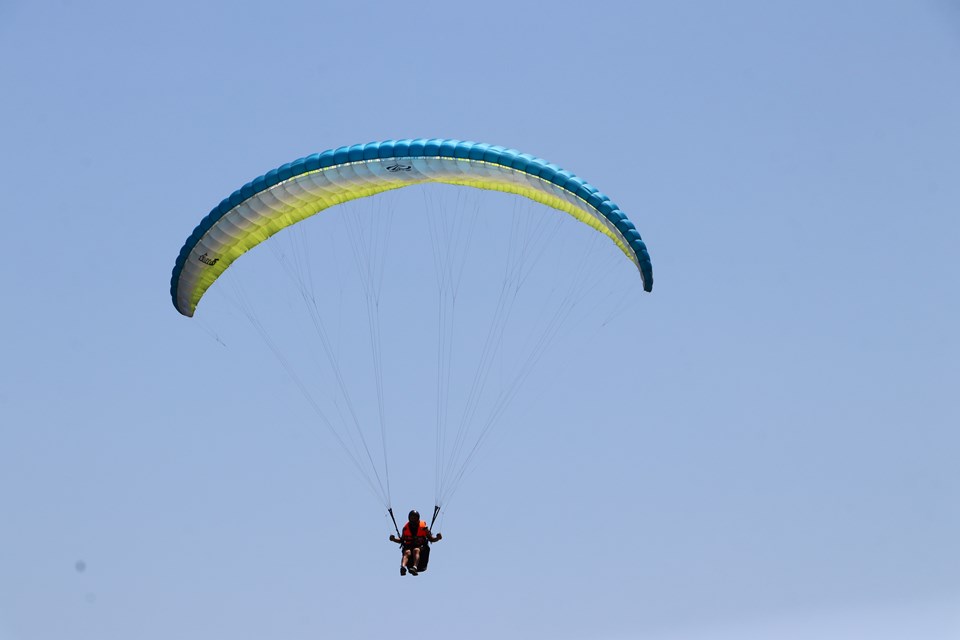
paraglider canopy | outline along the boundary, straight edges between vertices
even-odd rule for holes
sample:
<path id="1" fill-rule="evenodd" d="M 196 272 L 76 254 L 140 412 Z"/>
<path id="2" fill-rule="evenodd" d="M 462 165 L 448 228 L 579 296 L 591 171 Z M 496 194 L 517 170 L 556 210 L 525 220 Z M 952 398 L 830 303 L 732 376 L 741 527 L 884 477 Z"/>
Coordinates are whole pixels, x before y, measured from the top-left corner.
<path id="1" fill-rule="evenodd" d="M 325 151 L 285 164 L 241 187 L 212 210 L 195 229 L 180 251 L 171 278 L 171 293 L 176 309 L 185 316 L 192 316 L 205 291 L 241 255 L 284 228 L 335 205 L 406 186 L 434 182 L 507 192 L 520 195 L 567 213 L 610 238 L 640 271 L 646 291 L 652 291 L 653 279 L 649 253 L 636 228 L 616 204 L 585 181 L 551 163 L 518 151 L 488 144 L 446 139 L 411 139 L 367 143 Z"/>

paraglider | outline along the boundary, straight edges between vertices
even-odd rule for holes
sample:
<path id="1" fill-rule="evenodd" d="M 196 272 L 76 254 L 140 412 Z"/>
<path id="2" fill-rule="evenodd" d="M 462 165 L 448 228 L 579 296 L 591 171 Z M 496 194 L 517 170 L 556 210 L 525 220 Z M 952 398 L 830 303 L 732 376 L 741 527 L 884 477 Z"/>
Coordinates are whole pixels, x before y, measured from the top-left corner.
<path id="1" fill-rule="evenodd" d="M 282 166 L 250 182 L 226 198 L 198 224 L 181 249 L 173 269 L 170 291 L 174 307 L 184 316 L 193 317 L 206 292 L 238 258 L 272 236 L 320 212 L 348 202 L 410 186 L 438 183 L 517 195 L 569 215 L 608 238 L 639 271 L 644 291 L 652 291 L 653 281 L 651 258 L 637 229 L 617 205 L 590 184 L 555 165 L 525 153 L 493 145 L 448 139 L 405 139 L 354 145 L 311 155 Z M 443 538 L 430 532 L 447 494 L 438 487 L 433 519 L 429 528 L 413 510 L 403 531 L 389 537 L 403 550 L 401 574 L 417 575 L 429 562 L 429 543 Z M 362 433 L 358 436 L 366 455 L 354 455 L 302 383 L 297 384 L 324 423 L 331 430 L 393 518 L 387 473 L 378 473 Z M 356 415 L 338 368 L 337 356 L 319 322 L 316 298 L 304 294 L 329 360 L 336 373 L 335 380 L 345 400 L 347 419 L 359 433 L 361 419 Z M 370 317 L 381 431 L 384 427 L 382 384 L 379 357 L 379 328 L 374 310 Z M 479 443 L 475 444 L 460 466 L 448 464 L 441 470 L 441 439 L 438 435 L 438 482 L 458 483 Z M 512 396 L 519 382 L 515 382 L 495 405 L 494 415 L 484 423 L 481 439 Z M 476 414 L 476 403 L 468 397 L 464 421 Z M 271 343 L 270 347 L 295 381 L 295 374 Z M 489 358 L 478 368 L 478 378 L 489 369 Z M 437 366 L 446 366 L 448 358 L 441 353 Z M 444 419 L 438 409 L 438 433 Z M 384 468 L 386 464 L 386 444 L 384 435 Z M 442 377 L 438 375 L 438 395 Z"/>
<path id="2" fill-rule="evenodd" d="M 442 539 L 442 534 L 438 533 L 434 536 L 425 521 L 420 520 L 419 511 L 413 510 L 408 513 L 408 521 L 404 525 L 400 538 L 391 534 L 389 540 L 401 545 L 402 558 L 400 568 L 400 575 L 405 576 L 409 570 L 411 575 L 417 576 L 421 572 L 426 571 L 429 562 L 430 548 L 429 544 L 434 543 Z"/>

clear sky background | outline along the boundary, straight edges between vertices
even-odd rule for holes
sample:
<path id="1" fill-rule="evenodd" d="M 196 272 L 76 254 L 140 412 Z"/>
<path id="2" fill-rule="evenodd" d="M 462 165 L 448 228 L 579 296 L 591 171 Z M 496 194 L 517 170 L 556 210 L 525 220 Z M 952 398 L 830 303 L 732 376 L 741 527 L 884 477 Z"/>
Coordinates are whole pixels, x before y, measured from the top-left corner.
<path id="1" fill-rule="evenodd" d="M 960 638 L 960 430 L 957 256 L 960 243 L 960 6 L 952 2 L 437 2 L 139 3 L 0 0 L 0 180 L 5 237 L 0 352 L 0 639 L 383 638 L 411 632 L 462 638 L 739 639 Z M 518 148 L 568 168 L 608 193 L 637 224 L 652 253 L 657 285 L 608 325 L 560 338 L 447 512 L 429 573 L 400 581 L 389 522 L 268 352 L 236 318 L 185 319 L 169 303 L 169 276 L 181 244 L 203 215 L 242 183 L 294 158 L 345 144 L 417 136 L 469 139 Z M 430 488 L 416 472 L 433 461 L 396 435 L 394 508 L 430 510 Z M 429 397 L 433 382 L 428 359 L 387 377 Z M 399 245 L 424 233 L 397 211 Z M 417 283 L 388 279 L 389 296 L 412 295 Z M 393 433 L 417 433 L 400 405 Z"/>

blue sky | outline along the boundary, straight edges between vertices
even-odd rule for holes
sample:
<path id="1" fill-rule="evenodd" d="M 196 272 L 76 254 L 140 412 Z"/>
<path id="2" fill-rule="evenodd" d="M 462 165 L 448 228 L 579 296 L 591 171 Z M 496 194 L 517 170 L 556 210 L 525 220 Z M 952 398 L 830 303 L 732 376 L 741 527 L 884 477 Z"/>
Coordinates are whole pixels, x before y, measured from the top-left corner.
<path id="1" fill-rule="evenodd" d="M 948 2 L 516 3 L 207 3 L 7 2 L 0 3 L 0 181 L 8 242 L 0 262 L 6 285 L 0 365 L 0 639 L 379 637 L 415 629 L 461 637 L 652 638 L 953 638 L 960 634 L 960 441 L 957 257 L 960 154 L 960 9 Z M 657 285 L 604 327 L 589 323 L 558 338 L 450 506 L 429 574 L 400 582 L 387 519 L 257 336 L 219 300 L 187 321 L 169 304 L 169 275 L 181 244 L 203 215 L 241 184 L 289 160 L 344 144 L 414 136 L 468 138 L 518 148 L 568 168 L 608 193 L 637 224 L 652 253 Z M 391 347 L 394 507 L 429 509 L 432 452 L 419 459 L 417 430 L 436 375 L 394 336 Z M 394 250 L 386 296 L 414 299 L 424 288 L 403 276 L 423 254 Z M 399 198 L 394 231 L 398 248 L 423 240 L 409 201 Z M 251 291 L 270 252 L 249 254 Z"/>

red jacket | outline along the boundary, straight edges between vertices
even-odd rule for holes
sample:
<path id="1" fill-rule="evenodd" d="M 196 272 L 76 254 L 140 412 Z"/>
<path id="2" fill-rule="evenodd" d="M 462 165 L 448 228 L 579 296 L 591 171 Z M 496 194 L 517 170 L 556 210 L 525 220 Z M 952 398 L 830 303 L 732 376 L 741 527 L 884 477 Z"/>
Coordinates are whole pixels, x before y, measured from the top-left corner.
<path id="1" fill-rule="evenodd" d="M 404 545 L 409 546 L 419 546 L 425 543 L 430 533 L 425 521 L 420 521 L 416 534 L 413 534 L 409 522 L 404 525 L 402 532 L 401 539 Z"/>

